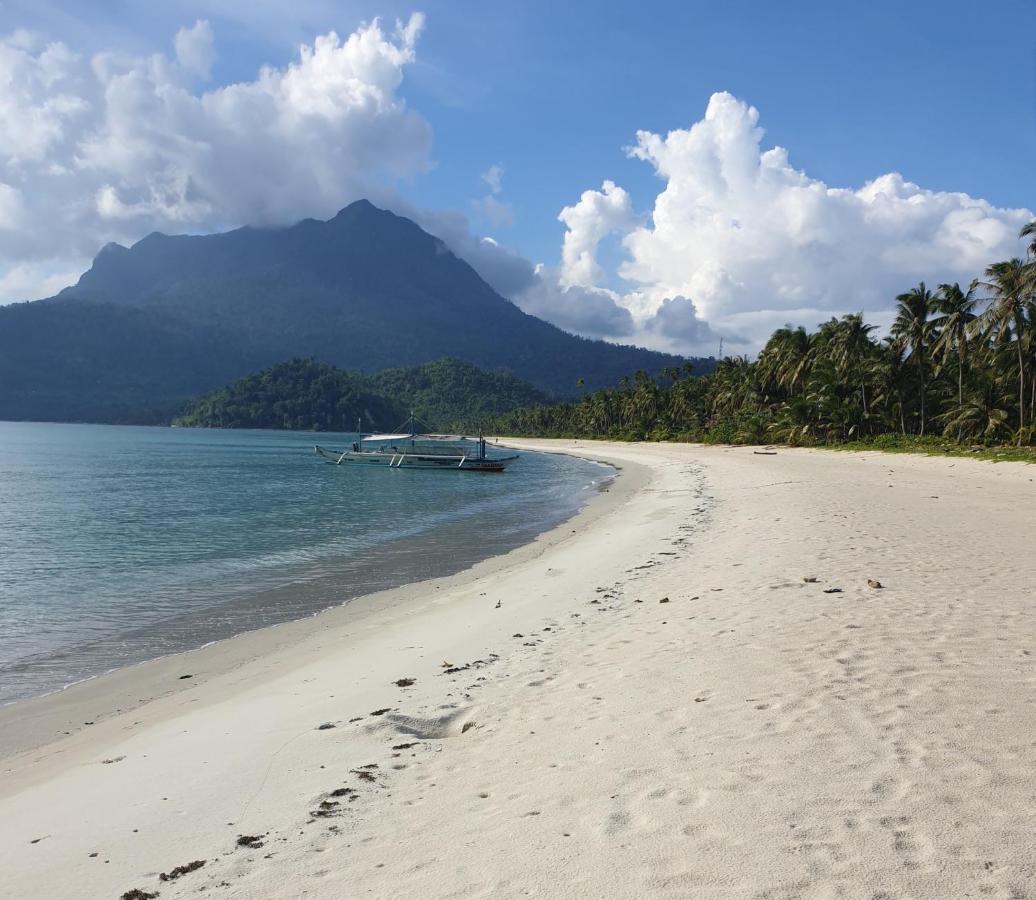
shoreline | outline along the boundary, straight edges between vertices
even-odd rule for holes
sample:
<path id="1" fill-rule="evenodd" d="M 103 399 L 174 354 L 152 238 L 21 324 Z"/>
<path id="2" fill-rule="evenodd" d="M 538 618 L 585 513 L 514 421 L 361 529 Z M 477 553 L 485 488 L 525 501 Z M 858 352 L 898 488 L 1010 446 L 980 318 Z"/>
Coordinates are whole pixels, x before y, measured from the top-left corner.
<path id="1" fill-rule="evenodd" d="M 484 559 L 503 554 L 527 543 L 578 513 L 616 473 L 610 468 L 588 466 L 578 477 L 559 472 L 556 481 L 563 500 L 542 515 L 500 517 L 492 505 L 522 503 L 527 486 L 515 485 L 500 492 L 510 499 L 499 501 L 477 492 L 466 508 L 446 517 L 423 522 L 416 533 L 378 534 L 376 529 L 356 547 L 313 557 L 307 562 L 282 561 L 272 566 L 261 559 L 229 557 L 219 560 L 231 567 L 242 560 L 252 567 L 233 577 L 220 573 L 183 579 L 188 568 L 181 564 L 182 604 L 170 604 L 167 584 L 163 618 L 120 619 L 112 633 L 87 633 L 29 655 L 13 656 L 0 666 L 0 709 L 59 693 L 124 668 L 198 649 L 206 645 L 345 605 L 366 594 L 394 589 L 414 581 L 455 574 Z M 477 542 L 470 542 L 470 530 L 488 517 L 494 523 Z M 138 596 L 148 591 L 147 575 L 139 580 Z M 77 619 L 69 606 L 69 622 Z M 544 464 L 538 461 L 534 467 L 539 473 Z M 125 595 L 134 591 L 118 588 Z"/>
<path id="2" fill-rule="evenodd" d="M 237 661 L 216 653 L 222 670 L 171 669 L 153 683 L 167 692 L 38 749 L 4 759 L 0 781 L 0 865 L 13 896 L 117 897 L 133 889 L 175 900 L 204 892 L 236 900 L 356 896 L 498 897 L 825 898 L 885 895 L 893 900 L 1026 896 L 1036 888 L 1036 864 L 1031 855 L 1032 734 L 1036 732 L 1036 626 L 1031 615 L 1035 566 L 1027 545 L 1036 528 L 1036 487 L 1029 470 L 965 460 L 783 449 L 761 457 L 750 448 L 508 441 L 519 448 L 569 451 L 623 467 L 614 487 L 547 538 L 449 579 L 416 584 L 379 604 L 268 629 L 269 647 L 248 634 L 226 643 L 253 649 Z M 190 864 L 183 877 L 160 878 Z"/>
<path id="3" fill-rule="evenodd" d="M 117 667 L 42 694 L 0 705 L 0 773 L 7 772 L 6 761 L 23 753 L 37 751 L 55 742 L 81 733 L 116 715 L 206 683 L 258 658 L 285 649 L 327 627 L 346 627 L 353 616 L 365 617 L 384 609 L 400 610 L 428 590 L 454 590 L 503 569 L 519 565 L 565 539 L 573 528 L 584 527 L 611 509 L 625 494 L 636 490 L 636 477 L 631 484 L 622 468 L 589 456 L 580 458 L 612 468 L 573 515 L 503 553 L 491 555 L 448 575 L 404 582 L 378 591 L 360 594 L 306 616 L 211 640 L 197 647 Z"/>

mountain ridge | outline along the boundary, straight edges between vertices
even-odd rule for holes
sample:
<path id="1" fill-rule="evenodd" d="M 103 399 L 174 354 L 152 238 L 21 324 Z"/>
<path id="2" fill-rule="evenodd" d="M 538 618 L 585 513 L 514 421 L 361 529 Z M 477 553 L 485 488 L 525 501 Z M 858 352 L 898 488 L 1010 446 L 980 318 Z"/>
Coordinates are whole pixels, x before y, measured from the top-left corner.
<path id="1" fill-rule="evenodd" d="M 680 357 L 577 337 L 525 313 L 493 290 L 470 265 L 412 221 L 358 200 L 327 221 L 305 219 L 290 226 L 266 228 L 244 227 L 213 235 L 166 235 L 155 231 L 129 247 L 106 245 L 76 283 L 49 300 L 0 308 L 0 418 L 35 418 L 80 421 L 167 421 L 185 399 L 286 359 L 312 357 L 349 370 L 372 372 L 453 357 L 484 369 L 509 371 L 555 397 L 574 396 L 580 378 L 588 388 L 612 385 L 639 368 L 653 373 L 684 361 Z"/>

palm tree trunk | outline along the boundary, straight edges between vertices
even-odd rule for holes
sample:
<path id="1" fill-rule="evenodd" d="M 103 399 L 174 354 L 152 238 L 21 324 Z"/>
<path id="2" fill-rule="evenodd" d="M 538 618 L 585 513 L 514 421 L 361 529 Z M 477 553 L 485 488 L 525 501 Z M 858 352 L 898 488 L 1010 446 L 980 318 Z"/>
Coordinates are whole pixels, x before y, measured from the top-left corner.
<path id="1" fill-rule="evenodd" d="M 958 347 L 958 416 L 963 404 L 963 355 Z M 958 428 L 957 439 L 958 443 L 962 443 L 962 426 Z"/>
<path id="2" fill-rule="evenodd" d="M 1021 330 L 1019 329 L 1017 336 L 1019 371 L 1019 423 L 1018 446 L 1022 446 L 1022 431 L 1025 426 L 1025 376 L 1024 355 L 1023 351 Z"/>
<path id="3" fill-rule="evenodd" d="M 918 352 L 918 357 L 920 376 L 920 436 L 924 436 L 925 432 L 926 416 L 926 386 L 923 356 Z"/>
<path id="4" fill-rule="evenodd" d="M 1036 409 L 1036 377 L 1030 377 L 1030 382 L 1031 388 L 1029 409 L 1030 411 L 1030 419 L 1032 418 L 1032 414 L 1033 409 Z"/>

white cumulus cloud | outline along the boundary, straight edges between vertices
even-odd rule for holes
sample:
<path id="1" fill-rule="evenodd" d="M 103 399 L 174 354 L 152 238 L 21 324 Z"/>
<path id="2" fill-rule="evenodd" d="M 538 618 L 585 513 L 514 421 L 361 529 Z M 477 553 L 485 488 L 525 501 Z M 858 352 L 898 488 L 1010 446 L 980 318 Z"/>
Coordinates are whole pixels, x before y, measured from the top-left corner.
<path id="1" fill-rule="evenodd" d="M 560 217 L 567 227 L 562 247 L 561 285 L 597 286 L 606 277 L 597 259 L 598 242 L 608 233 L 621 232 L 624 257 L 614 274 L 628 283 L 629 291 L 614 296 L 634 316 L 638 338 L 658 348 L 702 352 L 713 349 L 714 331 L 744 343 L 750 350 L 788 320 L 812 326 L 833 314 L 864 310 L 877 322 L 886 321 L 894 296 L 922 279 L 932 283 L 972 279 L 991 262 L 1023 252 L 1017 232 L 1034 214 L 1027 209 L 1002 209 L 964 193 L 931 191 L 890 172 L 853 189 L 831 187 L 793 166 L 784 147 L 764 148 L 757 109 L 724 92 L 711 97 L 703 120 L 664 135 L 640 130 L 628 154 L 649 164 L 665 183 L 648 216 L 638 221 L 628 193 L 611 182 L 583 193 L 578 203 L 563 210 Z"/>
<path id="2" fill-rule="evenodd" d="M 405 69 L 413 60 L 424 17 L 417 13 L 387 32 L 376 19 L 343 38 L 332 31 L 301 47 L 297 59 L 282 68 L 263 67 L 253 80 L 197 92 L 191 84 L 209 73 L 214 55 L 213 30 L 203 21 L 175 35 L 174 54 L 135 58 L 107 52 L 86 58 L 61 43 L 48 43 L 22 31 L 0 39 L 0 300 L 41 296 L 56 276 L 86 262 L 107 240 L 132 241 L 152 230 L 207 231 L 234 225 L 286 223 L 308 216 L 328 217 L 349 202 L 429 169 L 432 133 L 429 123 L 406 105 L 399 92 Z M 41 272 L 41 283 L 33 292 L 24 275 Z M 11 295 L 8 285 L 30 294 Z"/>
<path id="3" fill-rule="evenodd" d="M 611 181 L 605 181 L 601 191 L 586 190 L 576 204 L 563 208 L 558 218 L 567 228 L 563 241 L 562 254 L 561 282 L 563 286 L 594 287 L 602 279 L 603 273 L 596 259 L 596 251 L 601 240 L 611 233 L 629 231 L 637 222 L 629 194 Z"/>

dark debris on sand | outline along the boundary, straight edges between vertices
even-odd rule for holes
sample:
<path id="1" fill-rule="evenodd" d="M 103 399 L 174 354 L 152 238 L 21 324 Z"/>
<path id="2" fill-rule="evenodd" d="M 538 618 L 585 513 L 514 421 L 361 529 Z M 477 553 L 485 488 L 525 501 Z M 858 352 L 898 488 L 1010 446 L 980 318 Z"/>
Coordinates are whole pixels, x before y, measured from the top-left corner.
<path id="1" fill-rule="evenodd" d="M 134 889 L 127 891 L 121 895 L 120 900 L 152 900 L 160 895 L 158 892 L 147 892 L 135 887 Z"/>
<path id="2" fill-rule="evenodd" d="M 326 818 L 336 815 L 340 806 L 340 802 L 329 800 L 323 800 L 316 809 L 311 811 L 311 815 L 315 818 Z"/>
<path id="3" fill-rule="evenodd" d="M 236 842 L 238 847 L 246 847 L 252 849 L 262 848 L 264 835 L 239 835 Z"/>
<path id="4" fill-rule="evenodd" d="M 499 654 L 492 653 L 485 659 L 477 659 L 462 665 L 452 665 L 443 668 L 440 674 L 447 675 L 454 674 L 473 669 L 478 669 L 493 664 L 499 660 Z M 514 637 L 524 637 L 520 634 L 515 634 Z"/>
<path id="5" fill-rule="evenodd" d="M 188 874 L 201 868 L 206 864 L 206 860 L 196 860 L 183 865 L 177 866 L 168 873 L 160 873 L 159 878 L 163 882 L 177 879 L 183 875 Z"/>
<path id="6" fill-rule="evenodd" d="M 405 677 L 397 680 L 393 683 L 398 687 L 409 687 L 416 683 L 416 679 L 412 677 Z"/>

